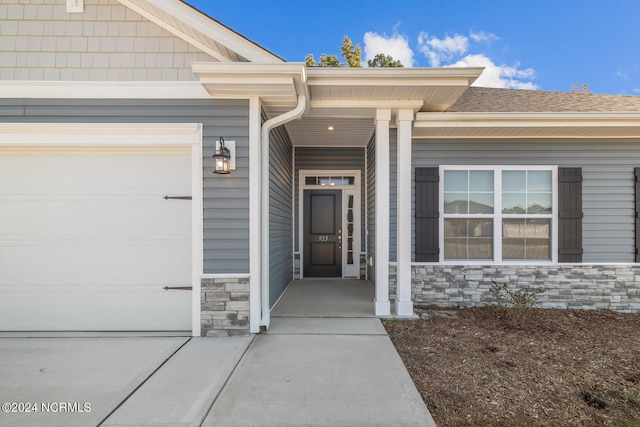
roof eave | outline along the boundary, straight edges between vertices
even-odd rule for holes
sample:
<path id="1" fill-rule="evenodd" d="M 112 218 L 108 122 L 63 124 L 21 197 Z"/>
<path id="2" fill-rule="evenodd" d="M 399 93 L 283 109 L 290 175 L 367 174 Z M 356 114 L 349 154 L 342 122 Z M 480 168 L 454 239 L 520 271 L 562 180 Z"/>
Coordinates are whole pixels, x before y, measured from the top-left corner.
<path id="1" fill-rule="evenodd" d="M 640 113 L 620 112 L 589 112 L 519 113 L 515 112 L 487 113 L 417 113 L 414 125 L 414 136 L 418 138 L 571 138 L 640 138 Z"/>
<path id="2" fill-rule="evenodd" d="M 281 58 L 198 10 L 183 1 L 169 0 L 147 0 L 143 1 L 133 0 L 117 0 L 123 5 L 150 20 L 176 36 L 220 61 L 230 61 L 231 59 L 218 52 L 202 38 L 192 36 L 156 14 L 150 4 L 178 20 L 207 38 L 214 40 L 248 61 L 253 62 L 272 63 L 285 62 Z"/>
<path id="3" fill-rule="evenodd" d="M 374 84 L 383 85 L 392 83 L 398 85 L 416 85 L 416 84 L 433 86 L 446 84 L 453 85 L 470 86 L 480 75 L 485 68 L 479 67 L 460 68 L 454 67 L 432 68 L 355 68 L 333 67 L 308 67 L 308 72 L 310 84 L 333 84 L 366 85 Z"/>
<path id="4" fill-rule="evenodd" d="M 298 101 L 298 96 L 304 95 L 308 101 L 308 93 L 306 67 L 301 63 L 273 63 L 269 64 L 196 62 L 192 64 L 192 70 L 212 97 L 220 99 L 246 99 L 259 97 L 266 108 L 290 108 L 296 105 Z"/>

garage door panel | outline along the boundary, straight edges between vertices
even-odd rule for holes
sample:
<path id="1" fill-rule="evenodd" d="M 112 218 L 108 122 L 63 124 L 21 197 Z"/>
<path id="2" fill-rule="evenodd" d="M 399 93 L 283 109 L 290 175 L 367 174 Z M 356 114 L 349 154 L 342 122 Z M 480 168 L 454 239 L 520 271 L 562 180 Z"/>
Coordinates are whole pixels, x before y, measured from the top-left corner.
<path id="1" fill-rule="evenodd" d="M 39 214 L 44 225 L 44 235 L 50 239 L 60 239 L 67 240 L 92 238 L 91 231 L 94 227 L 94 222 L 92 216 L 92 202 L 79 199 L 74 200 L 66 199 L 63 200 L 49 200 L 43 202 Z"/>
<path id="2" fill-rule="evenodd" d="M 191 158 L 183 158 L 181 163 L 175 167 L 171 167 L 170 160 L 165 156 L 150 156 L 146 158 L 145 171 L 145 182 L 150 189 L 164 189 L 176 191 L 181 191 L 191 187 L 191 178 L 189 174 L 184 174 L 184 170 L 190 170 Z"/>
<path id="3" fill-rule="evenodd" d="M 128 236 L 132 239 L 139 239 L 145 236 L 145 222 L 153 214 L 153 210 L 145 206 L 144 202 L 133 200 L 122 200 L 116 201 L 102 200 L 95 203 L 93 215 L 95 219 L 93 232 L 98 239 L 122 239 Z"/>
<path id="4" fill-rule="evenodd" d="M 153 209 L 146 217 L 144 224 L 144 233 L 147 235 L 152 235 L 159 239 L 177 239 L 191 233 L 191 225 L 190 214 L 191 202 L 183 200 L 161 200 L 163 201 L 147 203 Z M 171 219 L 177 216 L 187 218 L 179 223 L 176 223 Z"/>
<path id="5" fill-rule="evenodd" d="M 32 242 L 28 245 L 21 243 L 4 242 L 0 249 L 0 268 L 2 272 L 2 285 L 27 285 L 40 284 L 44 291 L 51 285 L 90 285 L 94 284 L 113 285 L 132 283 L 138 284 L 167 285 L 179 284 L 183 286 L 190 283 L 190 271 L 191 265 L 190 242 L 141 242 L 137 244 L 113 241 L 103 246 L 83 246 L 76 242 L 65 245 L 53 245 L 46 242 Z"/>
<path id="6" fill-rule="evenodd" d="M 131 156 L 122 154 L 118 155 L 106 155 L 100 156 L 96 162 L 96 187 L 99 189 L 109 189 L 126 190 L 126 192 L 135 191 L 139 191 L 140 188 L 144 188 L 144 170 L 139 159 Z M 133 186 L 134 182 L 137 185 Z"/>
<path id="7" fill-rule="evenodd" d="M 43 204 L 37 201 L 17 200 L 4 200 L 0 199 L 0 210 L 1 214 L 0 227 L 0 235 L 7 237 L 14 235 L 21 235 L 40 234 L 43 229 Z"/>
<path id="8" fill-rule="evenodd" d="M 96 184 L 95 177 L 95 156 L 89 155 L 54 154 L 45 157 L 45 170 L 47 179 L 46 184 L 48 188 L 65 190 L 76 189 L 88 189 L 95 188 Z"/>
<path id="9" fill-rule="evenodd" d="M 163 200 L 164 195 L 191 195 L 191 156 L 189 150 L 111 149 L 97 149 L 25 151 L 4 153 L 0 147 L 0 280 L 0 330 L 191 330 L 191 291 L 164 291 L 163 286 L 188 286 L 192 283 L 191 202 L 187 200 Z"/>
<path id="10" fill-rule="evenodd" d="M 161 283 L 171 286 L 181 286 L 190 285 L 191 265 L 190 247 L 175 245 L 159 245 L 148 248 L 145 263 L 147 273 L 145 275 L 151 283 Z M 165 265 L 178 264 L 175 268 L 167 269 Z"/>
<path id="11" fill-rule="evenodd" d="M 37 291 L 12 292 L 0 301 L 0 310 L 4 313 L 3 318 L 7 319 L 2 326 L 7 330 L 50 330 L 54 331 L 77 330 L 101 330 L 105 331 L 144 330 L 191 330 L 190 317 L 190 292 L 180 291 L 149 290 L 134 288 L 122 290 L 105 290 L 89 288 L 83 290 L 59 288 L 46 295 Z M 137 302 L 143 299 L 147 302 L 143 307 Z M 132 326 L 131 319 L 139 319 Z M 77 301 L 83 301 L 80 306 Z"/>
<path id="12" fill-rule="evenodd" d="M 21 155 L 13 153 L 3 153 L 0 157 L 0 181 L 4 194 L 11 194 L 21 190 L 32 188 L 39 188 L 45 183 L 44 160 L 42 156 L 26 155 Z"/>

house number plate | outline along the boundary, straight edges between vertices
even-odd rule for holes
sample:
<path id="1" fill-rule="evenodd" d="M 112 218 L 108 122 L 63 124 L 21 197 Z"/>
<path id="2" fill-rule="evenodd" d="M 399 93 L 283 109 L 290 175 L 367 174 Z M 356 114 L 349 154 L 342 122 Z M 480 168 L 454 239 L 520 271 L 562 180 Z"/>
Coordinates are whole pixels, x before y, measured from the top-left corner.
<path id="1" fill-rule="evenodd" d="M 322 236 L 318 236 L 318 241 L 323 242 L 325 242 L 329 240 L 329 236 L 324 235 Z"/>

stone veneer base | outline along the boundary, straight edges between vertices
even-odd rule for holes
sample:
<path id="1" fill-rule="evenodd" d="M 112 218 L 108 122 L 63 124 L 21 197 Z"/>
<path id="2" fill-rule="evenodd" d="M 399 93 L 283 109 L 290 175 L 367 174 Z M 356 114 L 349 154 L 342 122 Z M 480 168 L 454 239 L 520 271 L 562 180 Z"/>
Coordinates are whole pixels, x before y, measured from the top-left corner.
<path id="1" fill-rule="evenodd" d="M 250 287 L 249 278 L 203 278 L 201 282 L 201 336 L 226 336 L 249 335 L 249 295 Z"/>
<path id="2" fill-rule="evenodd" d="M 518 288 L 543 288 L 544 292 L 540 296 L 536 307 L 542 308 L 577 309 L 607 309 L 622 312 L 640 313 L 640 265 L 567 264 L 547 266 L 499 266 L 495 265 L 481 266 L 464 266 L 413 264 L 412 269 L 412 297 L 416 304 L 432 304 L 444 307 L 465 307 L 489 305 L 495 303 L 490 291 L 494 282 L 506 283 Z M 390 266 L 390 298 L 395 294 L 395 266 Z"/>

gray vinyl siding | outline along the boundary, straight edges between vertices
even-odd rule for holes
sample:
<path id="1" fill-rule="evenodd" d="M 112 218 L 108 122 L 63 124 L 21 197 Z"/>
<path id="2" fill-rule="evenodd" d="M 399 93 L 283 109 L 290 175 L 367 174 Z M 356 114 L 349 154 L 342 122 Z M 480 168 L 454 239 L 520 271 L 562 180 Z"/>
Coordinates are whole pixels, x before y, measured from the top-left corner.
<path id="1" fill-rule="evenodd" d="M 203 161 L 204 273 L 249 273 L 249 221 L 248 217 L 249 199 L 249 160 L 248 156 L 249 122 L 248 101 L 238 100 L 119 100 L 31 99 L 21 100 L 1 99 L 0 104 L 0 122 L 95 123 L 203 123 Z M 215 143 L 221 135 L 228 141 L 236 141 L 236 155 L 237 169 L 228 175 L 213 175 L 213 161 L 211 157 L 215 150 Z"/>
<path id="2" fill-rule="evenodd" d="M 608 262 L 635 262 L 634 224 L 635 220 L 634 189 L 634 167 L 640 164 L 640 140 L 524 140 L 498 141 L 476 140 L 421 140 L 413 140 L 413 167 L 448 165 L 554 165 L 568 167 L 581 167 L 583 175 L 583 262 L 589 263 Z"/>
<path id="3" fill-rule="evenodd" d="M 270 286 L 269 301 L 272 308 L 293 278 L 293 219 L 292 178 L 293 162 L 292 144 L 284 126 L 280 126 L 272 130 L 270 136 L 270 208 L 269 223 L 270 267 L 269 282 Z"/>
<path id="4" fill-rule="evenodd" d="M 366 182 L 367 202 L 367 261 L 367 277 L 370 282 L 375 284 L 375 263 L 369 264 L 369 260 L 375 260 L 376 255 L 375 246 L 375 228 L 376 224 L 375 213 L 375 187 L 376 183 L 375 176 L 376 172 L 375 163 L 375 134 L 367 146 L 367 178 Z"/>
<path id="5" fill-rule="evenodd" d="M 365 249 L 364 239 L 365 233 L 365 178 L 364 174 L 365 168 L 365 149 L 356 147 L 348 148 L 340 148 L 332 147 L 328 148 L 314 147 L 295 147 L 295 230 L 298 230 L 299 222 L 298 214 L 299 212 L 299 174 L 300 170 L 360 170 L 361 196 L 361 250 Z M 300 246 L 298 240 L 298 233 L 296 233 L 295 241 L 296 251 L 300 251 Z"/>
<path id="6" fill-rule="evenodd" d="M 390 218 L 397 218 L 397 129 L 390 129 L 390 139 L 389 143 L 390 149 L 389 157 L 390 167 L 390 185 L 389 189 L 390 195 L 390 210 L 389 212 Z M 389 230 L 389 262 L 397 262 L 397 221 L 390 221 Z"/>

